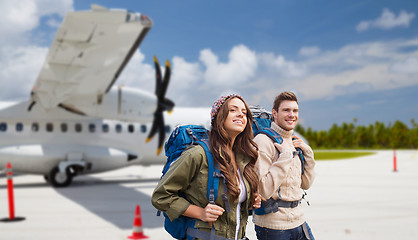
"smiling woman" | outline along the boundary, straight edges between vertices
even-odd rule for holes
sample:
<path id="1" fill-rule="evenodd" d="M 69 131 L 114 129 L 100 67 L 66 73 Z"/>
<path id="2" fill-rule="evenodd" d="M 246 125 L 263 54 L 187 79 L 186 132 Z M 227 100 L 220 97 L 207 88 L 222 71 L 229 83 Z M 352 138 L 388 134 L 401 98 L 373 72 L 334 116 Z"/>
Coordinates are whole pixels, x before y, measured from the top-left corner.
<path id="1" fill-rule="evenodd" d="M 246 227 L 250 209 L 260 207 L 261 201 L 258 192 L 258 178 L 254 168 L 258 155 L 257 148 L 254 142 L 251 125 L 252 117 L 249 107 L 241 96 L 233 94 L 219 98 L 213 105 L 211 112 L 211 127 L 207 149 L 200 145 L 193 146 L 185 150 L 173 163 L 161 179 L 153 192 L 151 200 L 153 205 L 159 210 L 164 212 L 169 223 L 165 225 L 167 231 L 177 239 L 210 239 L 214 236 L 218 239 L 245 239 Z M 217 189 L 208 187 L 209 191 L 201 185 L 212 182 L 208 179 L 218 178 L 219 182 Z M 212 163 L 212 158 L 218 174 L 213 171 L 209 163 Z M 171 231 L 174 225 L 181 231 Z"/>

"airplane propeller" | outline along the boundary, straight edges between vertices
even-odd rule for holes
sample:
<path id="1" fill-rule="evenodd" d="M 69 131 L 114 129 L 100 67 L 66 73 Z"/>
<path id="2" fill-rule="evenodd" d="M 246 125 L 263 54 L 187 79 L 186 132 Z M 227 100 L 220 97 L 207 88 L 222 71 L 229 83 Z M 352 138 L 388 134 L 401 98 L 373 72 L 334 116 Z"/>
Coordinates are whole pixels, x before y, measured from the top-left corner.
<path id="1" fill-rule="evenodd" d="M 148 142 L 153 138 L 157 131 L 159 132 L 158 146 L 157 151 L 157 155 L 159 155 L 162 149 L 165 138 L 165 127 L 163 115 L 163 111 L 171 112 L 174 106 L 174 102 L 166 98 L 165 97 L 170 78 L 171 72 L 171 68 L 170 64 L 168 60 L 166 62 L 166 66 L 163 80 L 161 76 L 161 71 L 159 63 L 156 57 L 154 55 L 154 62 L 156 70 L 156 86 L 155 93 L 158 100 L 157 104 L 157 108 L 154 114 L 154 118 L 152 126 L 146 142 Z"/>

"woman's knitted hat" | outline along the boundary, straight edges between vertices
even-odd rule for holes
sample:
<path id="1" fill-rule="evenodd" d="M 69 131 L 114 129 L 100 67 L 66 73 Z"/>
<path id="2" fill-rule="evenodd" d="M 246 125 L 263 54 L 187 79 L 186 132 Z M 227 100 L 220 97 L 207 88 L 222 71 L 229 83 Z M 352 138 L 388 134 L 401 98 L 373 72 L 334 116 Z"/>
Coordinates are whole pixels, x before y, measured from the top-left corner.
<path id="1" fill-rule="evenodd" d="M 242 97 L 236 94 L 229 94 L 231 95 L 222 96 L 216 101 L 213 103 L 211 113 L 211 125 L 213 126 L 214 119 L 215 119 L 221 107 L 229 98 L 237 96 L 236 97 L 242 98 Z"/>

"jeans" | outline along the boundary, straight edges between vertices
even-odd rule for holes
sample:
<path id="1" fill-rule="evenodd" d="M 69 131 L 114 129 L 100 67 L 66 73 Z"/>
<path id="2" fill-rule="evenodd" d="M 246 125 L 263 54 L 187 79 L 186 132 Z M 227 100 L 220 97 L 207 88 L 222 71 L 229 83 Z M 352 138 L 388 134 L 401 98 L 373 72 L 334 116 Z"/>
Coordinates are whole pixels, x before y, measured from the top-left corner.
<path id="1" fill-rule="evenodd" d="M 314 240 L 311 230 L 307 223 L 305 221 L 305 223 L 297 227 L 292 229 L 284 230 L 277 230 L 255 226 L 256 235 L 258 240 Z M 306 233 L 303 229 L 303 226 L 305 224 L 306 228 Z"/>

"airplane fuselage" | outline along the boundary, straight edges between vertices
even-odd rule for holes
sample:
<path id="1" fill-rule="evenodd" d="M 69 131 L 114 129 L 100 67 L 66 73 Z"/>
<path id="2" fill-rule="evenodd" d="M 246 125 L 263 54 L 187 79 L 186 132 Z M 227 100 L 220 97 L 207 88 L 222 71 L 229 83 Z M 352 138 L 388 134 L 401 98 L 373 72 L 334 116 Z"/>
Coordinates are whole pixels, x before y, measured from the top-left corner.
<path id="1" fill-rule="evenodd" d="M 8 161 L 13 165 L 13 171 L 37 174 L 48 175 L 52 169 L 62 163 L 76 163 L 84 168 L 78 174 L 94 173 L 106 171 L 128 166 L 134 164 L 150 164 L 163 163 L 165 159 L 164 152 L 159 155 L 154 154 L 157 147 L 157 139 L 144 143 L 151 126 L 149 122 L 144 123 L 112 120 L 77 115 L 60 108 L 47 111 L 35 105 L 31 111 L 26 110 L 31 102 L 26 102 L 4 104 L 0 112 L 0 169 L 5 168 Z M 171 114 L 166 114 L 165 132 L 167 137 L 174 127 L 180 124 L 198 124 L 209 128 L 209 108 L 175 108 Z"/>

